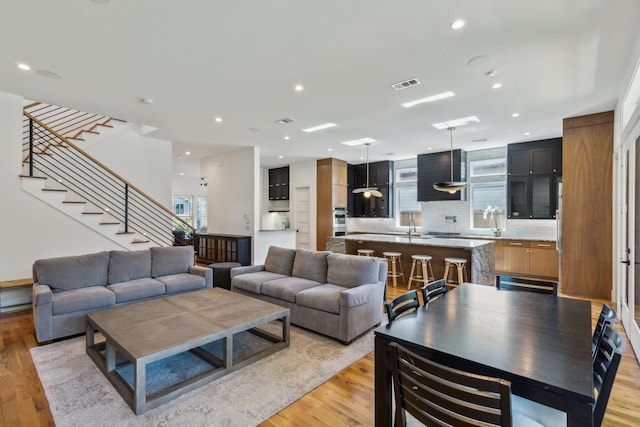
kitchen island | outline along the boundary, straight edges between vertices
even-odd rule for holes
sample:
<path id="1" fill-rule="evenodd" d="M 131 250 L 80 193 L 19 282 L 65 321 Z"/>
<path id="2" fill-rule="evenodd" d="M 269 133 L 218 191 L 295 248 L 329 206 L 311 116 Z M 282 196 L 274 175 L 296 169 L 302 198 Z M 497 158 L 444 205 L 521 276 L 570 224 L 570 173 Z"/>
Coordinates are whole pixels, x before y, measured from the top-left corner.
<path id="1" fill-rule="evenodd" d="M 431 255 L 434 274 L 436 279 L 442 278 L 444 273 L 444 257 L 451 257 L 463 258 L 467 260 L 466 272 L 468 281 L 489 285 L 494 285 L 495 242 L 491 240 L 453 238 L 440 238 L 425 236 L 407 236 L 372 234 L 355 234 L 344 236 L 327 238 L 327 249 L 336 252 L 351 254 L 356 254 L 357 249 L 371 249 L 375 251 L 374 255 L 382 257 L 382 251 L 396 251 L 402 253 L 401 261 L 406 283 L 408 281 L 411 268 L 411 255 Z"/>

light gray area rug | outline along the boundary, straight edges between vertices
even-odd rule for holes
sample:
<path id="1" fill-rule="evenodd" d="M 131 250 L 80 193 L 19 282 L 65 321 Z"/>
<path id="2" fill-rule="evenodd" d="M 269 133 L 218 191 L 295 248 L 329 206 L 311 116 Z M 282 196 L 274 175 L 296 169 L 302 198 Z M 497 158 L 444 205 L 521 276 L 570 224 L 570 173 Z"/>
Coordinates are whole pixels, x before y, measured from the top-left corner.
<path id="1" fill-rule="evenodd" d="M 80 337 L 31 349 L 31 354 L 57 426 L 243 426 L 256 426 L 375 349 L 371 330 L 348 346 L 318 334 L 292 326 L 290 346 L 156 408 L 137 417 L 85 352 L 85 338 Z"/>

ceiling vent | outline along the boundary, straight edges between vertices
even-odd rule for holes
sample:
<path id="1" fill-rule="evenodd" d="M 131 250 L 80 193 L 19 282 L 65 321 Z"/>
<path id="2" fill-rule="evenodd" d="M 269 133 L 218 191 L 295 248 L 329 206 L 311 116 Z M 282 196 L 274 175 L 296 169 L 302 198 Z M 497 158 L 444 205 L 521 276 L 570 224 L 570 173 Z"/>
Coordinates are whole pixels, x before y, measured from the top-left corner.
<path id="1" fill-rule="evenodd" d="M 400 90 L 413 86 L 420 84 L 418 80 L 414 78 L 415 79 L 411 79 L 396 83 L 392 84 L 391 86 L 396 90 Z"/>
<path id="2" fill-rule="evenodd" d="M 275 121 L 277 122 L 275 123 L 283 124 L 287 124 L 293 122 L 294 120 L 290 118 L 283 118 Z"/>

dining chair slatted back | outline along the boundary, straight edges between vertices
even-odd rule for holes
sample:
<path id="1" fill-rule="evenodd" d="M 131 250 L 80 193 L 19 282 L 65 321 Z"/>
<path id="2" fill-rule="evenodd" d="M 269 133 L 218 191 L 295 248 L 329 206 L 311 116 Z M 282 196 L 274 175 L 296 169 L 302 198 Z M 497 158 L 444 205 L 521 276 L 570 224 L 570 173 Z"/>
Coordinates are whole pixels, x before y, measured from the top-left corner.
<path id="1" fill-rule="evenodd" d="M 496 278 L 496 287 L 500 289 L 521 290 L 554 295 L 557 296 L 557 282 L 552 282 L 536 280 L 524 278 L 497 275 Z"/>
<path id="2" fill-rule="evenodd" d="M 423 297 L 424 304 L 427 305 L 431 301 L 443 295 L 447 292 L 447 288 L 445 279 L 441 279 L 436 281 L 431 282 L 421 288 L 421 292 Z"/>
<path id="3" fill-rule="evenodd" d="M 594 329 L 592 340 L 592 353 L 594 360 L 596 355 L 598 345 L 603 331 L 606 325 L 614 326 L 617 317 L 616 312 L 607 304 L 603 304 L 601 311 Z"/>
<path id="4" fill-rule="evenodd" d="M 389 348 L 391 355 L 393 386 L 396 406 L 395 413 L 395 427 L 406 427 L 407 412 L 420 423 L 429 426 L 439 425 L 470 426 L 486 425 L 495 426 L 512 426 L 511 399 L 511 385 L 509 381 L 474 374 L 448 367 L 422 357 L 396 343 L 392 343 Z"/>
<path id="5" fill-rule="evenodd" d="M 602 333 L 595 358 L 593 364 L 593 377 L 594 387 L 598 392 L 593 412 L 593 425 L 597 427 L 601 425 L 618 368 L 623 354 L 626 348 L 626 342 L 614 329 L 612 325 L 606 325 Z"/>
<path id="6" fill-rule="evenodd" d="M 384 304 L 385 310 L 387 314 L 389 323 L 392 323 L 397 317 L 406 312 L 420 307 L 420 303 L 418 297 L 416 289 L 411 291 L 403 294 L 396 297 L 389 302 Z"/>

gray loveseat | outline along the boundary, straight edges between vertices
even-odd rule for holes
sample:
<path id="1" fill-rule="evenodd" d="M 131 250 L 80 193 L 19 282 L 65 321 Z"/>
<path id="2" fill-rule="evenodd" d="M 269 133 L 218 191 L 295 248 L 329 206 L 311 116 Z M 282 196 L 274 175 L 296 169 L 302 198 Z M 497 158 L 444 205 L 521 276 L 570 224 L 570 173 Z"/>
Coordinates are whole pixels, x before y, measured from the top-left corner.
<path id="1" fill-rule="evenodd" d="M 86 332 L 86 314 L 93 311 L 155 298 L 213 287 L 211 269 L 194 265 L 194 250 L 192 246 L 158 247 L 137 251 L 105 251 L 91 254 L 36 260 L 33 266 L 33 314 L 37 341 L 41 342 Z"/>
<path id="2" fill-rule="evenodd" d="M 270 246 L 264 265 L 237 267 L 231 270 L 231 290 L 289 308 L 291 312 L 291 323 L 335 338 L 344 343 L 348 343 L 382 321 L 384 293 L 387 269 L 387 261 L 377 258 L 298 249 L 290 249 Z"/>

